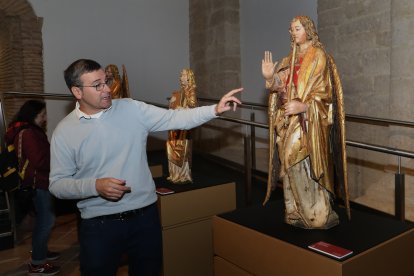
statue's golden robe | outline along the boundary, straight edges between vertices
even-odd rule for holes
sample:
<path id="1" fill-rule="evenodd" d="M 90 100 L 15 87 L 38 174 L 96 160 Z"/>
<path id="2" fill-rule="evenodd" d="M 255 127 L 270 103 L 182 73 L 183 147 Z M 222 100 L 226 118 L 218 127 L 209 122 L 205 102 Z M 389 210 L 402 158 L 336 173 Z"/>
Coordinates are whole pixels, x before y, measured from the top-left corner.
<path id="1" fill-rule="evenodd" d="M 332 112 L 334 107 L 342 112 L 342 128 L 343 126 L 343 111 L 342 90 L 333 61 L 322 48 L 310 47 L 301 60 L 300 68 L 296 73 L 296 84 L 292 88 L 292 99 L 305 103 L 308 107 L 307 112 L 301 115 L 304 120 L 304 124 L 300 124 L 299 115 L 288 116 L 288 125 L 286 125 L 281 101 L 281 94 L 286 91 L 286 85 L 289 73 L 291 55 L 283 59 L 279 64 L 276 70 L 281 82 L 273 81 L 265 86 L 270 89 L 269 104 L 269 139 L 270 147 L 269 170 L 268 191 L 265 202 L 269 199 L 271 190 L 279 178 L 283 180 L 283 184 L 285 203 L 285 221 L 290 224 L 305 228 L 329 228 L 339 223 L 338 217 L 331 207 L 331 198 L 334 194 L 333 163 L 330 142 L 330 137 L 333 120 Z M 333 94 L 334 90 L 340 88 L 341 97 L 339 102 Z M 341 155 L 346 158 L 343 146 Z"/>
<path id="2" fill-rule="evenodd" d="M 192 182 L 191 168 L 192 150 L 192 143 L 189 130 L 172 130 L 168 132 L 168 139 L 166 143 L 169 171 L 169 175 L 168 180 L 176 184 L 183 184 Z M 184 90 L 173 92 L 171 97 L 169 109 L 190 108 L 196 107 L 197 101 L 194 88 L 188 90 Z"/>

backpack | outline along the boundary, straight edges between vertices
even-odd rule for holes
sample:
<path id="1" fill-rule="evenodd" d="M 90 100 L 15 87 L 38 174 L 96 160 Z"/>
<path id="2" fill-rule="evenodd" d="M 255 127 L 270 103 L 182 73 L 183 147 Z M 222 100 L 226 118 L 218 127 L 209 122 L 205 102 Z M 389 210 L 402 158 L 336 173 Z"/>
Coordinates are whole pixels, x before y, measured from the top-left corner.
<path id="1" fill-rule="evenodd" d="M 13 145 L 8 145 L 0 154 L 0 189 L 4 191 L 11 191 L 15 190 L 19 188 L 20 182 L 18 171 L 18 160 Z"/>
<path id="2" fill-rule="evenodd" d="M 20 188 L 20 180 L 23 179 L 25 170 L 28 164 L 28 160 L 25 161 L 22 167 L 23 169 L 19 171 L 19 159 L 18 155 L 22 156 L 21 153 L 16 153 L 15 148 L 13 144 L 8 144 L 0 153 L 0 190 L 7 191 L 13 191 Z M 19 143 L 20 148 L 21 146 L 21 141 L 24 130 L 21 130 L 18 135 Z"/>

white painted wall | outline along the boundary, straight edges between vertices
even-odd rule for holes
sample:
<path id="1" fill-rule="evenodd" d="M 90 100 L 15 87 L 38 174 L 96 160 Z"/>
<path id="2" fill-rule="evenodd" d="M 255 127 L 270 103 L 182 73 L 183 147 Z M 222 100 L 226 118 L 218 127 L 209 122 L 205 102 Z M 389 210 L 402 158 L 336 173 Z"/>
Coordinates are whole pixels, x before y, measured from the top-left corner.
<path id="1" fill-rule="evenodd" d="M 97 60 L 102 65 L 113 63 L 119 67 L 124 63 L 127 69 L 132 97 L 152 102 L 167 103 L 166 99 L 173 91 L 179 87 L 178 77 L 181 70 L 189 66 L 189 31 L 188 0 L 165 1 L 161 0 L 125 0 L 119 1 L 103 0 L 29 0 L 37 16 L 43 18 L 42 38 L 43 42 L 45 93 L 54 93 L 71 94 L 64 83 L 63 71 L 73 61 L 80 58 L 88 58 Z M 49 125 L 49 135 L 56 125 L 73 106 L 66 101 L 48 101 Z"/>
<path id="2" fill-rule="evenodd" d="M 45 92 L 71 95 L 64 83 L 63 71 L 70 63 L 79 58 L 88 58 L 95 59 L 103 65 L 114 63 L 120 66 L 126 64 L 132 97 L 151 102 L 166 103 L 166 97 L 179 86 L 178 79 L 181 69 L 189 66 L 189 29 L 188 0 L 176 0 L 172 1 L 162 0 L 123 0 L 119 1 L 107 0 L 29 0 L 37 16 L 44 18 L 42 32 L 43 44 Z M 271 50 L 276 58 L 280 58 L 289 52 L 289 40 L 288 29 L 291 18 L 299 14 L 307 14 L 316 21 L 317 15 L 317 0 L 254 0 L 240 0 L 240 9 L 242 85 L 245 89 L 242 97 L 243 101 L 265 103 L 267 98 L 261 73 L 261 59 L 265 50 Z M 48 100 L 49 124 L 49 136 L 57 124 L 73 107 L 72 101 Z M 267 122 L 266 114 L 257 116 L 259 121 Z M 244 118 L 248 113 L 243 112 Z"/>
<path id="3" fill-rule="evenodd" d="M 284 0 L 240 0 L 240 27 L 242 80 L 242 84 L 245 89 L 243 93 L 243 100 L 258 103 L 267 103 L 267 95 L 264 86 L 264 81 L 261 74 L 261 62 L 265 50 L 272 51 L 274 60 L 278 60 L 288 54 L 290 50 L 290 46 L 288 28 L 293 17 L 299 15 L 306 15 L 312 18 L 317 25 L 317 0 L 292 0 L 288 1 Z"/>

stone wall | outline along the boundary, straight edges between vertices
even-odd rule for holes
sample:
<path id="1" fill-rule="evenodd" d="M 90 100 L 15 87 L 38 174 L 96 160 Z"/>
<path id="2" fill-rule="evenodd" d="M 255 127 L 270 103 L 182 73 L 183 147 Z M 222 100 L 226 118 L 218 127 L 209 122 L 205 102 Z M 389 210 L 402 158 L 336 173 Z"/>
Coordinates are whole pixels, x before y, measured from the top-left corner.
<path id="1" fill-rule="evenodd" d="M 217 0 L 189 0 L 189 6 L 190 28 L 190 66 L 195 74 L 197 86 L 197 93 L 198 97 L 218 99 L 222 97 L 225 92 L 235 88 L 240 87 L 241 81 L 240 46 L 239 5 L 239 0 L 229 0 L 225 1 Z M 241 143 L 241 138 L 238 125 L 220 122 L 212 122 L 207 125 L 197 130 L 195 134 L 197 143 L 194 147 L 204 151 L 215 152 L 220 152 L 224 148 Z M 223 128 L 226 128 L 226 132 L 222 132 Z"/>
<path id="2" fill-rule="evenodd" d="M 413 48 L 414 40 L 414 2 L 406 0 L 354 0 L 350 1 L 332 0 L 318 0 L 318 27 L 321 40 L 325 45 L 328 52 L 334 55 L 343 83 L 346 113 L 349 114 L 391 119 L 413 121 L 413 107 L 414 96 L 412 92 L 414 79 L 412 72 L 414 52 Z M 397 164 L 397 158 L 389 155 L 348 147 L 349 180 L 352 199 L 356 201 L 390 213 L 394 213 L 394 175 Z M 357 141 L 402 149 L 411 150 L 413 137 L 411 128 L 392 127 L 386 124 L 369 124 L 359 121 L 347 121 L 347 140 Z M 413 185 L 409 184 L 412 180 L 414 166 L 412 160 L 404 159 L 402 170 L 406 174 L 407 204 L 407 216 L 414 220 Z"/>

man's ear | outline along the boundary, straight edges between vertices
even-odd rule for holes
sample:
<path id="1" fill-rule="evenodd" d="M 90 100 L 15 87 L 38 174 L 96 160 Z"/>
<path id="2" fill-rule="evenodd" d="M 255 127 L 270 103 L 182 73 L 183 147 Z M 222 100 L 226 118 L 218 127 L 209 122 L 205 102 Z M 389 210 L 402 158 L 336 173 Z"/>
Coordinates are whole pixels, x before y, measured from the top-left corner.
<path id="1" fill-rule="evenodd" d="M 83 92 L 79 87 L 73 86 L 71 89 L 71 91 L 74 96 L 77 100 L 80 100 L 82 98 Z"/>

